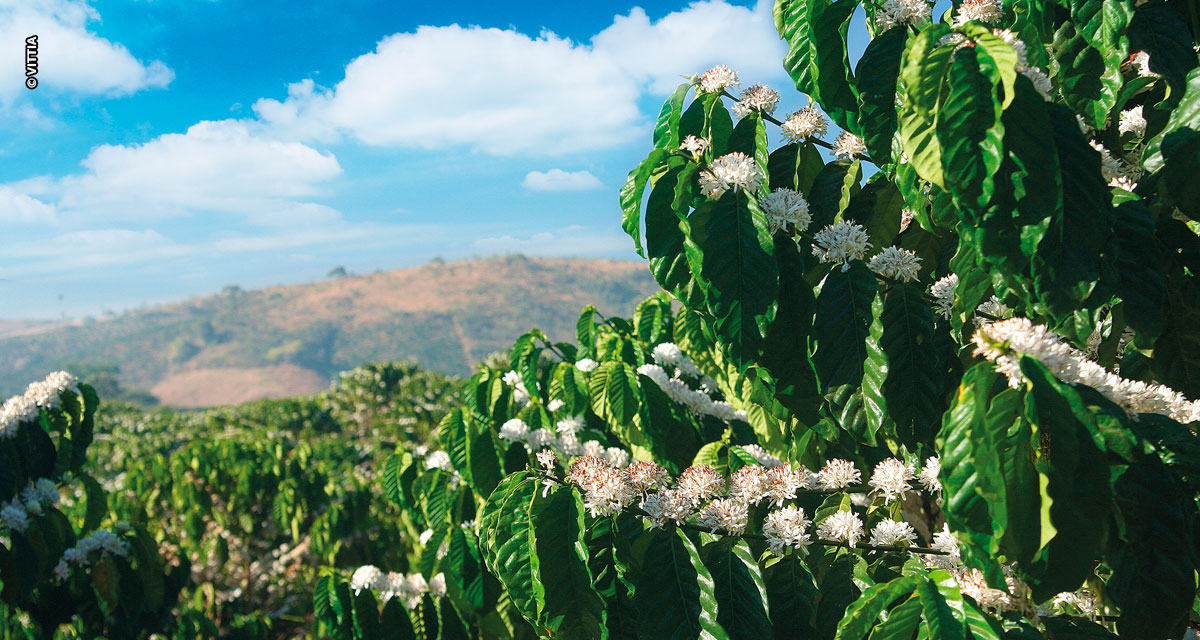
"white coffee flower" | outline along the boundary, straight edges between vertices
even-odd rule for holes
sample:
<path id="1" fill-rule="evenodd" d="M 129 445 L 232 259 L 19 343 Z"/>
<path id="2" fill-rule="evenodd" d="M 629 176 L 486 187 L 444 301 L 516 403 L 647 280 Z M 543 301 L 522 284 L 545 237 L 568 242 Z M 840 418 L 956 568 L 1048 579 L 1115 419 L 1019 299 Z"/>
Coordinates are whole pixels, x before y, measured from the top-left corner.
<path id="1" fill-rule="evenodd" d="M 605 461 L 615 468 L 620 469 L 626 467 L 629 463 L 631 459 L 630 453 L 623 449 L 616 447 L 609 447 L 605 449 L 603 457 Z"/>
<path id="2" fill-rule="evenodd" d="M 557 441 L 557 437 L 554 431 L 547 428 L 540 428 L 529 433 L 526 439 L 526 449 L 531 452 L 539 451 L 546 447 L 554 445 Z"/>
<path id="3" fill-rule="evenodd" d="M 703 196 L 714 200 L 719 199 L 726 191 L 742 189 L 753 192 L 758 190 L 762 183 L 763 173 L 753 158 L 741 152 L 732 152 L 715 159 L 706 170 L 700 171 L 699 182 Z"/>
<path id="4" fill-rule="evenodd" d="M 918 479 L 924 488 L 930 493 L 935 495 L 941 492 L 942 486 L 939 477 L 941 469 L 940 457 L 935 456 L 928 457 L 923 467 L 918 475 Z"/>
<path id="5" fill-rule="evenodd" d="M 1131 132 L 1140 137 L 1145 135 L 1147 124 L 1144 114 L 1144 108 L 1141 104 L 1132 108 L 1122 111 L 1119 120 L 1118 129 L 1120 133 L 1124 133 Z"/>
<path id="6" fill-rule="evenodd" d="M 790 142 L 800 142 L 826 135 L 828 131 L 828 119 L 813 105 L 809 105 L 789 115 L 781 126 L 784 137 Z"/>
<path id="7" fill-rule="evenodd" d="M 775 456 L 769 453 L 759 445 L 754 444 L 748 445 L 740 445 L 741 449 L 748 453 L 760 464 L 766 467 L 771 468 L 782 466 L 784 464 L 782 460 Z"/>
<path id="8" fill-rule="evenodd" d="M 581 416 L 570 416 L 559 420 L 556 424 L 556 431 L 561 434 L 576 434 L 586 426 L 585 419 Z"/>
<path id="9" fill-rule="evenodd" d="M 428 455 L 425 461 L 426 469 L 440 469 L 444 471 L 454 471 L 453 465 L 449 455 L 444 451 L 434 451 Z"/>
<path id="10" fill-rule="evenodd" d="M 812 219 L 809 209 L 809 205 L 803 195 L 792 189 L 783 187 L 776 189 L 760 199 L 758 203 L 769 223 L 769 229 L 773 234 L 777 231 L 792 228 L 803 231 L 807 229 Z"/>
<path id="11" fill-rule="evenodd" d="M 363 565 L 356 569 L 351 578 L 350 583 L 350 587 L 353 591 L 356 596 L 363 590 L 380 590 L 385 586 L 386 576 L 380 569 L 372 565 Z"/>
<path id="12" fill-rule="evenodd" d="M 955 292 L 959 280 L 957 274 L 952 273 L 934 282 L 929 293 L 935 298 L 934 305 L 934 310 L 948 320 L 951 316 Z"/>
<path id="13" fill-rule="evenodd" d="M 885 0 L 884 5 L 877 10 L 875 16 L 877 28 L 882 32 L 896 25 L 905 24 L 918 25 L 931 20 L 932 3 L 921 0 Z"/>
<path id="14" fill-rule="evenodd" d="M 529 434 L 529 428 L 520 418 L 514 418 L 507 421 L 502 425 L 499 433 L 499 437 L 504 440 L 513 441 L 525 441 Z"/>
<path id="15" fill-rule="evenodd" d="M 635 491 L 642 493 L 666 487 L 670 481 L 670 476 L 667 470 L 652 461 L 637 461 L 626 468 L 628 480 Z"/>
<path id="16" fill-rule="evenodd" d="M 818 474 L 818 484 L 821 489 L 828 490 L 839 490 L 851 485 L 859 484 L 861 476 L 860 471 L 854 467 L 853 463 L 843 459 L 833 459 L 828 461 Z"/>
<path id="17" fill-rule="evenodd" d="M 911 250 L 890 246 L 883 249 L 868 261 L 868 269 L 884 277 L 903 282 L 915 281 L 918 277 L 921 263 L 920 258 Z"/>
<path id="18" fill-rule="evenodd" d="M 536 453 L 536 459 L 540 465 L 547 471 L 553 471 L 557 460 L 553 451 L 547 448 Z"/>
<path id="19" fill-rule="evenodd" d="M 678 490 L 672 488 L 648 494 L 640 504 L 640 508 L 647 513 L 652 523 L 651 528 L 660 528 L 669 522 L 680 523 L 684 522 L 694 511 L 692 502 Z"/>
<path id="20" fill-rule="evenodd" d="M 15 500 L 0 508 L 0 524 L 9 529 L 16 532 L 21 533 L 25 532 L 28 527 L 28 516 L 25 507 L 19 502 Z"/>
<path id="21" fill-rule="evenodd" d="M 999 2 L 995 0 L 964 0 L 957 8 L 952 24 L 957 27 L 973 20 L 989 24 L 997 22 L 1003 18 L 1003 12 Z"/>
<path id="22" fill-rule="evenodd" d="M 767 497 L 770 489 L 770 482 L 767 468 L 760 465 L 746 465 L 731 475 L 729 482 L 729 496 L 750 504 L 757 504 Z"/>
<path id="23" fill-rule="evenodd" d="M 882 461 L 876 466 L 868 483 L 873 488 L 882 493 L 885 503 L 897 498 L 902 498 L 904 493 L 908 490 L 908 482 L 914 477 L 914 469 L 897 458 L 890 458 Z"/>
<path id="24" fill-rule="evenodd" d="M 553 399 L 546 405 L 546 410 L 552 413 L 557 411 L 564 406 L 564 402 L 560 399 Z"/>
<path id="25" fill-rule="evenodd" d="M 584 358 L 576 362 L 576 367 L 582 372 L 587 373 L 596 369 L 600 365 L 595 360 L 588 358 Z"/>
<path id="26" fill-rule="evenodd" d="M 700 158 L 709 147 L 710 143 L 707 139 L 693 135 L 688 135 L 679 146 L 680 150 L 690 153 L 694 160 L 699 160 Z"/>
<path id="27" fill-rule="evenodd" d="M 1047 74 L 1038 67 L 1025 67 L 1018 70 L 1031 81 L 1035 89 L 1044 100 L 1052 100 L 1053 96 L 1053 85 Z"/>
<path id="28" fill-rule="evenodd" d="M 716 499 L 700 511 L 697 519 L 699 524 L 710 529 L 713 534 L 722 531 L 730 534 L 737 535 L 744 533 L 748 518 L 748 508 L 746 503 L 736 498 Z"/>
<path id="29" fill-rule="evenodd" d="M 769 513 L 763 527 L 763 531 L 771 551 L 778 555 L 782 555 L 786 549 L 791 548 L 803 550 L 812 542 L 807 530 L 811 522 L 805 516 L 803 509 L 790 505 Z"/>
<path id="30" fill-rule="evenodd" d="M 432 597 L 437 598 L 444 597 L 447 593 L 446 581 L 444 573 L 438 573 L 429 580 L 429 593 Z"/>
<path id="31" fill-rule="evenodd" d="M 756 84 L 744 90 L 739 97 L 738 101 L 733 105 L 732 109 L 736 117 L 743 118 L 754 112 L 770 114 L 774 112 L 778 105 L 780 97 L 778 92 L 762 84 Z"/>
<path id="32" fill-rule="evenodd" d="M 872 531 L 869 543 L 878 546 L 901 546 L 908 547 L 914 545 L 916 538 L 916 533 L 912 526 L 905 522 L 887 519 L 878 523 Z"/>
<path id="33" fill-rule="evenodd" d="M 841 510 L 834 513 L 824 519 L 819 525 L 817 531 L 819 539 L 846 543 L 853 548 L 859 540 L 865 536 L 864 525 L 857 515 L 850 511 Z"/>
<path id="34" fill-rule="evenodd" d="M 693 465 L 684 470 L 677 480 L 676 488 L 683 497 L 696 504 L 725 493 L 725 478 L 709 465 Z"/>
<path id="35" fill-rule="evenodd" d="M 652 357 L 655 362 L 664 367 L 672 367 L 678 364 L 684 356 L 681 349 L 674 343 L 667 342 L 655 346 L 652 352 Z"/>
<path id="36" fill-rule="evenodd" d="M 724 65 L 718 65 L 711 68 L 701 75 L 698 81 L 698 86 L 700 92 L 707 93 L 718 93 L 728 88 L 739 84 L 738 76 L 737 72 Z"/>
<path id="37" fill-rule="evenodd" d="M 830 225 L 821 230 L 814 236 L 815 244 L 813 252 L 822 262 L 843 264 L 843 270 L 848 269 L 849 260 L 861 260 L 871 247 L 868 236 L 864 228 L 857 223 L 842 221 Z"/>
<path id="38" fill-rule="evenodd" d="M 856 156 L 865 155 L 867 149 L 863 139 L 847 131 L 843 131 L 835 140 L 833 144 L 833 154 L 840 159 L 852 159 Z"/>

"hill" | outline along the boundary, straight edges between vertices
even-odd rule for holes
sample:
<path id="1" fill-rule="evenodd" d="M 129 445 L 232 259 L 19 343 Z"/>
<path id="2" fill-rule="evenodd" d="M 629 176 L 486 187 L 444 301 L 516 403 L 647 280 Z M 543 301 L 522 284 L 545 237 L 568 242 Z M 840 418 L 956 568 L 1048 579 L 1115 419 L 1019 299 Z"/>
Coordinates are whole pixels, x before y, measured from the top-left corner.
<path id="1" fill-rule="evenodd" d="M 311 393 L 326 388 L 332 375 L 368 361 L 409 359 L 429 369 L 462 375 L 489 353 L 508 347 L 516 336 L 536 325 L 557 341 L 573 337 L 575 320 L 584 304 L 595 304 L 602 312 L 628 315 L 639 300 L 658 290 L 643 263 L 609 260 L 528 258 L 520 255 L 455 262 L 436 261 L 414 268 L 250 291 L 229 286 L 220 294 L 94 320 L 26 328 L 19 334 L 0 338 L 0 395 L 18 393 L 25 383 L 70 364 L 117 365 L 122 385 L 151 390 L 163 403 L 187 408 Z"/>

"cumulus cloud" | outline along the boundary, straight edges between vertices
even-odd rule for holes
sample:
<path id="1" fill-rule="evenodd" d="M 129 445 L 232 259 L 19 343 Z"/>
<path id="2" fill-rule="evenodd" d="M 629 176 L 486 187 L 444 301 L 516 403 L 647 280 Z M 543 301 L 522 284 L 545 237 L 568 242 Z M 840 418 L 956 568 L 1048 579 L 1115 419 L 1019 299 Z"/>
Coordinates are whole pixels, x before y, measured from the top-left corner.
<path id="1" fill-rule="evenodd" d="M 640 83 L 647 84 L 650 91 L 656 94 L 669 94 L 682 80 L 681 73 L 699 73 L 719 63 L 738 70 L 744 82 L 780 80 L 785 77 L 779 62 L 786 52 L 786 47 L 775 31 L 770 0 L 760 0 L 754 8 L 741 7 L 719 0 L 693 2 L 685 9 L 671 13 L 655 22 L 651 21 L 643 9 L 636 7 L 626 16 L 615 16 L 613 24 L 592 38 L 592 46 L 595 53 L 608 57 Z"/>
<path id="2" fill-rule="evenodd" d="M 534 151 L 553 154 L 610 146 L 627 141 L 636 133 L 641 118 L 636 106 L 637 86 L 614 61 L 548 32 L 534 38 L 509 29 L 452 26 L 442 27 L 421 26 L 416 32 L 396 34 L 383 39 L 373 51 L 347 64 L 344 79 L 327 92 L 309 83 L 290 86 L 287 101 L 260 100 L 253 106 L 260 118 L 296 135 L 321 138 L 336 130 L 368 145 L 431 148 L 466 146 L 501 156 Z"/>
<path id="3" fill-rule="evenodd" d="M 25 39 L 31 35 L 38 35 L 38 92 L 112 95 L 117 96 L 130 94 L 143 89 L 167 86 L 173 80 L 173 72 L 161 61 L 141 62 L 122 45 L 98 36 L 88 30 L 89 22 L 99 21 L 99 14 L 83 0 L 0 0 L 0 42 L 4 43 L 7 58 L 16 63 L 0 65 L 0 105 L 9 106 L 15 101 L 32 93 L 25 88 L 23 60 Z"/>
<path id="4" fill-rule="evenodd" d="M 568 40 L 546 31 L 534 37 L 511 30 L 453 25 L 444 27 L 425 26 L 384 38 L 373 51 L 348 63 L 343 80 L 331 88 L 321 88 L 309 80 L 290 84 L 285 100 L 259 99 L 253 110 L 276 136 L 307 141 L 331 141 L 343 136 L 374 146 L 432 149 L 462 147 L 502 156 L 521 154 L 555 155 L 622 145 L 645 133 L 650 119 L 639 111 L 638 101 L 647 93 L 664 94 L 681 82 L 680 73 L 700 72 L 717 62 L 737 67 L 747 79 L 765 80 L 783 77 L 778 62 L 785 50 L 774 30 L 769 0 L 762 0 L 752 9 L 717 0 L 696 2 L 653 23 L 639 7 L 594 36 L 589 44 Z"/>
<path id="5" fill-rule="evenodd" d="M 531 171 L 524 178 L 522 185 L 526 189 L 536 191 L 581 191 L 602 188 L 602 184 L 596 177 L 586 170 L 571 172 L 564 171 L 560 169 L 552 169 L 546 172 Z"/>
<path id="6" fill-rule="evenodd" d="M 303 200 L 322 193 L 319 185 L 343 173 L 336 157 L 301 143 L 278 141 L 254 135 L 245 121 L 202 121 L 181 134 L 166 134 L 140 145 L 105 145 L 95 148 L 82 163 L 85 173 L 64 178 L 49 189 L 59 195 L 56 204 L 60 214 L 84 219 L 127 220 L 157 219 L 207 212 L 238 214 L 253 224 L 269 226 L 330 221 L 340 217 L 332 208 Z"/>
<path id="7" fill-rule="evenodd" d="M 56 213 L 54 207 L 23 193 L 12 187 L 6 186 L 0 186 L 0 222 L 9 223 L 42 224 L 56 220 Z"/>

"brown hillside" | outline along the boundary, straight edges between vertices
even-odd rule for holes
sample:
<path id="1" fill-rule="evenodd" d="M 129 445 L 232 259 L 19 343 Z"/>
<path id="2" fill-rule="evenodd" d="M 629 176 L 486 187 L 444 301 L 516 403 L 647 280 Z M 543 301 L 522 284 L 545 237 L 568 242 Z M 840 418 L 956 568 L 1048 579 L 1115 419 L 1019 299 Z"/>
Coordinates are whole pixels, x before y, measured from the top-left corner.
<path id="1" fill-rule="evenodd" d="M 123 385 L 154 391 L 165 403 L 189 407 L 306 393 L 325 387 L 336 373 L 370 361 L 408 359 L 434 370 L 465 376 L 487 354 L 509 347 L 519 334 L 538 326 L 554 340 L 573 341 L 579 310 L 590 303 L 606 314 L 629 315 L 639 300 L 658 290 L 644 263 L 609 260 L 531 258 L 518 255 L 456 262 L 434 262 L 408 269 L 248 291 L 231 286 L 220 294 L 94 320 L 58 323 L 0 338 L 0 361 L 12 364 L 0 373 L 0 392 L 13 393 L 46 372 L 72 364 L 119 366 Z"/>

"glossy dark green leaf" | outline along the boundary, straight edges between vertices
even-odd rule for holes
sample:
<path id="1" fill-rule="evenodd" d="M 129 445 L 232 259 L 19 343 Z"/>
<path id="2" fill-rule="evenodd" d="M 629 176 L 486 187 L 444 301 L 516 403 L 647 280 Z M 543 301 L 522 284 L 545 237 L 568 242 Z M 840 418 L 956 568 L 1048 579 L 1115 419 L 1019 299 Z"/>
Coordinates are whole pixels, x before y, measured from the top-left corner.
<path id="1" fill-rule="evenodd" d="M 636 587 L 634 602 L 639 614 L 638 637 L 645 640 L 719 639 L 729 638 L 726 632 L 717 622 L 718 610 L 712 576 L 701 562 L 696 547 L 681 530 L 674 529 L 669 531 L 653 530 L 646 533 L 645 538 L 637 543 L 640 553 L 632 580 Z"/>
<path id="2" fill-rule="evenodd" d="M 702 551 L 702 560 L 712 575 L 714 584 L 714 593 L 718 606 L 718 622 L 728 633 L 731 639 L 757 640 L 772 637 L 774 630 L 768 615 L 768 603 L 762 573 L 746 542 L 733 539 L 722 539 L 706 545 Z"/>
<path id="3" fill-rule="evenodd" d="M 533 576 L 533 593 L 536 600 L 539 625 L 559 638 L 598 639 L 607 637 L 604 602 L 592 583 L 593 579 L 588 568 L 584 524 L 584 505 L 578 493 L 571 488 L 559 488 L 532 503 L 529 514 L 534 542 L 530 563 Z"/>

